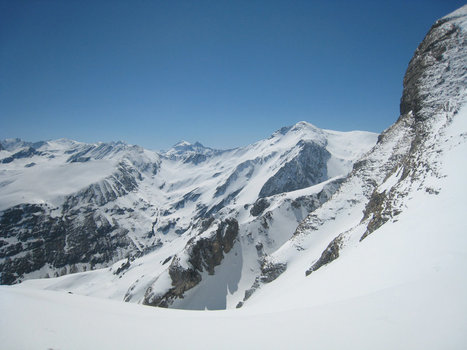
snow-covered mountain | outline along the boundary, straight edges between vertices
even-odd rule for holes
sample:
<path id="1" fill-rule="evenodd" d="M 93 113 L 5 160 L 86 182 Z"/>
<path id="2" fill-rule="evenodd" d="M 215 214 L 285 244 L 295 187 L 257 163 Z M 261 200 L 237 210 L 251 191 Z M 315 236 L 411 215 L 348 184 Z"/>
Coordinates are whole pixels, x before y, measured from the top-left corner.
<path id="1" fill-rule="evenodd" d="M 267 220 L 260 214 L 271 204 L 293 206 L 294 213 L 287 216 L 287 224 L 296 227 L 311 209 L 321 203 L 336 189 L 340 179 L 349 172 L 354 161 L 373 146 L 377 135 L 366 132 L 337 132 L 319 129 L 308 123 L 302 122 L 291 127 L 281 129 L 269 138 L 239 149 L 221 151 L 207 148 L 198 143 L 180 142 L 167 152 L 157 153 L 120 142 L 112 143 L 86 144 L 64 139 L 31 144 L 17 139 L 2 141 L 5 149 L 0 153 L 0 185 L 1 235 L 0 262 L 2 283 L 12 283 L 33 277 L 50 277 L 108 266 L 123 258 L 133 259 L 154 250 L 170 256 L 178 253 L 190 239 L 225 219 L 241 220 L 245 222 Z M 292 233 L 290 229 L 279 237 L 268 238 L 276 245 L 289 238 Z M 175 251 L 167 249 L 175 241 L 179 242 Z M 128 289 L 136 279 L 127 282 Z M 256 237 L 251 244 L 261 243 Z M 268 227 L 264 232 L 273 233 Z"/>
<path id="2" fill-rule="evenodd" d="M 304 122 L 278 131 L 268 139 L 244 148 L 220 152 L 184 143 L 165 153 L 144 153 L 137 165 L 125 156 L 109 158 L 124 164 L 128 173 L 140 174 L 134 187 L 102 205 L 94 201 L 97 195 L 73 202 L 66 196 L 76 197 L 76 189 L 65 196 L 46 199 L 62 210 L 54 211 L 50 204 L 39 204 L 39 192 L 32 203 L 4 209 L 1 223 L 4 248 L 21 244 L 21 251 L 2 261 L 7 268 L 31 249 L 28 262 L 36 254 L 16 232 L 35 238 L 36 218 L 66 221 L 67 210 L 78 210 L 77 217 L 84 217 L 88 212 L 114 220 L 140 253 L 128 249 L 129 256 L 106 268 L 46 279 L 29 280 L 14 286 L 0 288 L 2 317 L 0 342 L 12 348 L 69 347 L 136 348 L 293 348 L 464 349 L 467 344 L 467 240 L 465 220 L 467 132 L 467 5 L 436 22 L 414 54 L 405 75 L 400 117 L 375 142 L 374 135 L 360 132 L 340 133 L 322 130 Z M 5 172 L 16 171 L 18 181 L 35 167 L 26 164 L 55 161 L 44 156 L 48 146 L 14 149 L 4 144 Z M 68 293 L 184 309 L 233 309 L 220 312 L 189 312 L 120 304 Z M 21 277 L 11 272 L 11 282 L 58 269 L 48 261 L 46 267 Z M 1 191 L 18 197 L 13 182 L 3 181 Z M 33 340 L 14 337 L 26 326 L 33 331 Z M 101 176 L 101 181 L 117 184 L 115 170 Z M 203 155 L 199 161 L 190 161 L 197 148 Z M 47 207 L 50 215 L 27 209 Z M 115 237 L 112 230 L 96 236 Z M 125 209 L 120 217 L 110 209 Z M 32 160 L 18 152 L 31 153 Z M 3 239 L 4 232 L 16 233 Z M 192 154 L 185 158 L 183 148 Z M 83 164 L 98 161 L 92 157 Z"/>

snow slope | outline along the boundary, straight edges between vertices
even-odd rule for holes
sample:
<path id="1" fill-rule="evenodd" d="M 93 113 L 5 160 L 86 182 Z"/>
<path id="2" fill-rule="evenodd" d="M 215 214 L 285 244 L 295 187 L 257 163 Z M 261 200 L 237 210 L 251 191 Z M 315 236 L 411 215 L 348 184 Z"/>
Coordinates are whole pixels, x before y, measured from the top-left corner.
<path id="1" fill-rule="evenodd" d="M 0 320 L 0 344 L 7 349 L 143 349 L 251 349 L 263 348 L 278 349 L 288 348 L 301 349 L 317 348 L 322 349 L 465 349 L 467 324 L 465 316 L 467 287 L 456 284 L 450 288 L 453 276 L 448 273 L 433 273 L 410 282 L 382 289 L 377 292 L 338 301 L 321 303 L 322 299 L 314 300 L 314 306 L 304 304 L 299 307 L 282 310 L 275 309 L 281 301 L 268 300 L 273 304 L 259 306 L 253 310 L 247 307 L 234 310 L 205 312 L 161 309 L 58 292 L 8 287 L 0 287 L 0 309 L 3 316 Z M 458 301 L 453 306 L 452 300 Z"/>

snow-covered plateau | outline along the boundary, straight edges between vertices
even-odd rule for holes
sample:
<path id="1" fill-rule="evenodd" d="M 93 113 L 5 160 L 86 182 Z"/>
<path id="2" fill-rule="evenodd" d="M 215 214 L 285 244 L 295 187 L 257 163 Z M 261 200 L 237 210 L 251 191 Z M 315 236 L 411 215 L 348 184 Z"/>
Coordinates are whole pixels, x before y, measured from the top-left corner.
<path id="1" fill-rule="evenodd" d="M 270 138 L 233 150 L 217 150 L 182 141 L 166 152 L 155 152 L 122 143 L 85 144 L 65 139 L 32 143 L 14 139 L 0 142 L 0 282 L 8 285 L 0 286 L 0 347 L 7 349 L 249 349 L 267 348 L 322 349 L 465 349 L 467 345 L 467 227 L 465 220 L 467 185 L 467 5 L 437 21 L 415 52 L 405 75 L 399 120 L 380 135 L 366 132 L 339 132 L 320 129 L 304 121 L 277 131 Z"/>

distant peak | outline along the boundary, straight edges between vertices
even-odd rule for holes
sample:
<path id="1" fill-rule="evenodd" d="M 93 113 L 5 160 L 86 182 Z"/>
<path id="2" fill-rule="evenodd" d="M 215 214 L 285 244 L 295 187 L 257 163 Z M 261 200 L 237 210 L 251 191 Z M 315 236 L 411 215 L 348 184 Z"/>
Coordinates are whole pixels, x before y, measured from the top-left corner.
<path id="1" fill-rule="evenodd" d="M 189 142 L 184 140 L 182 140 L 178 142 L 173 146 L 173 148 L 180 147 L 185 147 L 193 145 Z"/>
<path id="2" fill-rule="evenodd" d="M 298 122 L 293 126 L 297 127 L 300 127 L 313 126 L 311 123 L 304 121 L 300 121 Z"/>
<path id="3" fill-rule="evenodd" d="M 187 141 L 183 140 L 182 140 L 178 142 L 171 148 L 174 149 L 195 150 L 196 149 L 205 149 L 208 147 L 206 147 L 199 142 L 197 140 L 195 143 L 191 143 Z"/>
<path id="4" fill-rule="evenodd" d="M 23 142 L 23 140 L 19 138 L 7 138 L 2 141 L 9 143 L 18 142 Z"/>
<path id="5" fill-rule="evenodd" d="M 285 135 L 290 132 L 296 132 L 306 130 L 317 132 L 319 132 L 322 130 L 310 123 L 305 121 L 301 121 L 291 126 L 283 127 L 274 133 L 273 136 L 278 134 Z"/>
<path id="6" fill-rule="evenodd" d="M 58 139 L 52 140 L 48 140 L 47 143 L 54 143 L 68 145 L 72 145 L 77 144 L 80 142 L 71 139 L 65 138 L 60 138 Z"/>
<path id="7" fill-rule="evenodd" d="M 183 140 L 177 143 L 171 148 L 167 151 L 163 153 L 169 157 L 185 157 L 195 155 L 207 155 L 212 154 L 218 152 L 210 148 L 204 146 L 199 142 L 191 143 L 187 141 Z"/>
<path id="8" fill-rule="evenodd" d="M 315 130 L 321 130 L 312 124 L 308 122 L 304 121 L 300 121 L 291 127 L 291 131 L 298 130 L 308 129 Z"/>
<path id="9" fill-rule="evenodd" d="M 19 149 L 22 148 L 31 146 L 32 144 L 31 142 L 27 142 L 19 138 L 8 138 L 1 141 L 1 143 L 3 148 L 9 151 L 14 151 Z"/>

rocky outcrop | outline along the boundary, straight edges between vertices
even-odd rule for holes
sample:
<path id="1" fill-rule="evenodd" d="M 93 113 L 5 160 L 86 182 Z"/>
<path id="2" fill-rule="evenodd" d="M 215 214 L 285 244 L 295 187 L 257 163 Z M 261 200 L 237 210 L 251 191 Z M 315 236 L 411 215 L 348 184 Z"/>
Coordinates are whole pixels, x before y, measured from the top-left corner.
<path id="1" fill-rule="evenodd" d="M 222 263 L 225 254 L 229 253 L 235 243 L 239 230 L 238 222 L 234 219 L 226 219 L 218 224 L 217 229 L 207 236 L 203 234 L 193 238 L 187 243 L 184 252 L 188 257 L 186 262 L 182 262 L 179 256 L 174 257 L 169 267 L 168 272 L 173 285 L 167 292 L 159 293 L 151 287 L 147 290 L 143 302 L 146 305 L 165 307 L 169 307 L 176 298 L 183 298 L 185 292 L 191 289 L 201 282 L 202 278 L 202 274 L 205 270 L 210 276 L 215 274 L 214 268 Z"/>
<path id="2" fill-rule="evenodd" d="M 261 275 L 255 278 L 255 280 L 253 284 L 250 288 L 246 290 L 243 300 L 237 304 L 236 308 L 241 308 L 248 299 L 264 284 L 269 283 L 273 281 L 278 278 L 281 274 L 285 272 L 287 268 L 287 264 L 274 262 L 265 257 L 261 258 L 261 259 Z"/>
<path id="3" fill-rule="evenodd" d="M 15 153 L 11 156 L 5 158 L 0 161 L 4 164 L 7 164 L 12 162 L 17 159 L 22 159 L 31 157 L 35 155 L 41 155 L 41 152 L 39 152 L 35 149 L 32 147 L 28 147 Z"/>
<path id="4" fill-rule="evenodd" d="M 331 242 L 323 252 L 319 259 L 305 272 L 306 277 L 313 272 L 333 261 L 339 257 L 339 252 L 341 245 L 342 238 L 343 237 L 339 236 L 334 239 Z"/>
<path id="5" fill-rule="evenodd" d="M 141 180 L 141 175 L 138 170 L 122 162 L 119 164 L 116 172 L 107 178 L 97 183 L 91 185 L 75 194 L 68 196 L 63 205 L 63 210 L 66 211 L 75 207 L 86 205 L 104 206 L 104 205 L 137 189 L 138 185 L 137 180 Z"/>
<path id="6" fill-rule="evenodd" d="M 351 236 L 356 234 L 361 241 L 387 223 L 396 221 L 398 216 L 404 209 L 410 199 L 410 194 L 419 191 L 435 195 L 440 191 L 430 187 L 430 180 L 443 177 L 440 171 L 441 155 L 443 151 L 443 135 L 467 97 L 467 6 L 437 21 L 417 49 L 410 63 L 404 78 L 404 88 L 400 108 L 401 114 L 397 122 L 381 134 L 374 149 L 355 164 L 351 173 L 347 178 L 335 198 L 326 204 L 324 211 L 313 212 L 298 226 L 296 234 L 302 239 L 305 234 L 311 235 L 328 222 L 337 218 L 338 214 L 331 216 L 325 210 L 331 208 L 336 212 L 346 212 L 347 208 L 357 204 L 363 206 L 362 218 L 357 226 L 345 227 L 343 232 L 333 232 L 335 237 L 312 266 L 306 271 L 307 275 L 338 258 L 340 253 L 345 247 L 345 241 L 356 240 Z M 348 202 L 351 194 L 355 203 Z"/>
<path id="7" fill-rule="evenodd" d="M 327 179 L 327 161 L 331 155 L 325 148 L 312 141 L 305 141 L 301 140 L 298 144 L 300 151 L 298 155 L 286 163 L 280 168 L 274 176 L 268 179 L 260 191 L 259 197 L 266 197 L 285 192 L 293 191 L 311 186 L 324 181 Z"/>
<path id="8" fill-rule="evenodd" d="M 259 198 L 253 205 L 251 209 L 250 210 L 250 215 L 254 216 L 258 216 L 262 214 L 264 211 L 264 210 L 268 208 L 270 204 L 268 200 L 264 198 Z"/>
<path id="9" fill-rule="evenodd" d="M 366 222 L 367 229 L 361 238 L 361 241 L 392 218 L 396 216 L 401 212 L 399 203 L 407 196 L 409 184 L 422 181 L 428 176 L 440 177 L 436 163 L 427 161 L 426 157 L 436 151 L 434 136 L 449 124 L 467 97 L 467 34 L 461 23 L 467 24 L 467 12 L 460 10 L 437 21 L 432 27 L 416 51 L 410 63 L 404 78 L 404 88 L 400 106 L 401 115 L 396 125 L 402 123 L 409 124 L 413 135 L 408 153 L 399 159 L 387 174 L 385 181 L 393 177 L 397 177 L 396 183 L 384 190 L 376 188 L 372 194 L 365 210 L 362 222 Z M 440 119 L 444 119 L 444 125 L 436 126 Z M 427 193 L 432 190 L 426 188 Z M 405 186 L 399 185 L 406 182 Z"/>
<path id="10" fill-rule="evenodd" d="M 17 283 L 34 271 L 44 271 L 37 273 L 37 277 L 56 276 L 105 266 L 129 254 L 137 254 L 139 250 L 128 236 L 128 229 L 121 227 L 116 219 L 109 221 L 102 207 L 136 189 L 141 176 L 140 171 L 122 161 L 116 172 L 107 178 L 65 198 L 63 205 L 55 209 L 47 205 L 23 204 L 10 208 L 0 213 L 0 269 L 1 273 L 0 284 L 8 284 Z M 112 150 L 108 146 L 94 149 L 94 156 L 106 154 Z M 114 208 L 110 212 L 117 214 L 131 213 L 134 209 Z"/>
<path id="11" fill-rule="evenodd" d="M 56 217 L 50 214 L 52 208 L 42 205 L 25 204 L 8 209 L 1 214 L 0 223 L 0 256 L 1 284 L 11 284 L 20 281 L 27 274 L 44 268 L 48 271 L 36 277 L 42 277 L 46 274 L 57 276 L 68 273 L 91 269 L 119 259 L 133 247 L 132 242 L 128 239 L 126 230 L 119 227 L 118 224 L 109 222 L 105 217 L 96 212 L 84 210 Z"/>
<path id="12" fill-rule="evenodd" d="M 339 178 L 334 180 L 327 183 L 320 192 L 314 194 L 297 197 L 297 198 L 291 201 L 292 208 L 297 209 L 302 208 L 306 208 L 307 212 L 309 213 L 320 207 L 324 203 L 328 201 L 332 196 L 340 187 L 344 180 L 343 178 Z"/>
<path id="13" fill-rule="evenodd" d="M 436 112 L 446 110 L 457 110 L 465 95 L 465 77 L 467 73 L 465 50 L 467 46 L 467 38 L 459 23 L 466 14 L 458 11 L 435 22 L 426 36 L 415 52 L 410 62 L 404 78 L 404 87 L 400 105 L 400 112 L 402 116 L 411 112 L 415 119 L 421 121 L 428 119 Z"/>

